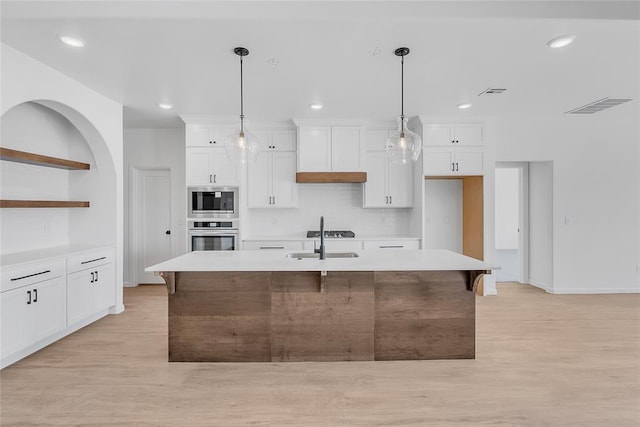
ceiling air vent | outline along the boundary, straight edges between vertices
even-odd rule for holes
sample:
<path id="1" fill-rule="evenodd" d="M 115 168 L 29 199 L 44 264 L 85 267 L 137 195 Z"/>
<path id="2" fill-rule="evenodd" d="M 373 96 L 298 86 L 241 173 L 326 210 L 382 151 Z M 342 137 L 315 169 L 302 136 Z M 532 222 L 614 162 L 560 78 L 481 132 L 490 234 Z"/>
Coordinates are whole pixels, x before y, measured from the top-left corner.
<path id="1" fill-rule="evenodd" d="M 488 95 L 501 94 L 506 91 L 506 88 L 495 88 L 489 87 L 491 88 L 488 88 L 479 94 L 478 96 L 484 95 Z"/>
<path id="2" fill-rule="evenodd" d="M 633 100 L 631 99 L 620 99 L 604 98 L 599 100 L 566 112 L 565 114 L 592 114 L 618 105 Z"/>

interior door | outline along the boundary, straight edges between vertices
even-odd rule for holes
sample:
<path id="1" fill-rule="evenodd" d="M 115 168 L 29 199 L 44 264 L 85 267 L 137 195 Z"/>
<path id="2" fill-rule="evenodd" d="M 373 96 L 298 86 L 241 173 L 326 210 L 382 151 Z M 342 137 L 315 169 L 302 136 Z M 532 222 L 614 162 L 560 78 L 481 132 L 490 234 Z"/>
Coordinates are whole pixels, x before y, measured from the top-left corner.
<path id="1" fill-rule="evenodd" d="M 171 245 L 171 184 L 170 171 L 166 169 L 153 169 L 151 170 L 139 170 L 137 194 L 134 200 L 138 205 L 136 211 L 138 217 L 135 222 L 137 229 L 138 270 L 137 275 L 138 283 L 164 283 L 161 277 L 143 270 L 147 267 L 172 258 Z"/>

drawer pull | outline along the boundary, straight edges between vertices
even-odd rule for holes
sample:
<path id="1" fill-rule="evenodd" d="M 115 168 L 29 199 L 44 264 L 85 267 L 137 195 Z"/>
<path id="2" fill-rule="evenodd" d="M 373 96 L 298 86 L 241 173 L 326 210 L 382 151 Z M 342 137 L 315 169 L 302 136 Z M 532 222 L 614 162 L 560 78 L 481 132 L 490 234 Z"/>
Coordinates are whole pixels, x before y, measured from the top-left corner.
<path id="1" fill-rule="evenodd" d="M 82 265 L 106 259 L 106 256 L 102 256 L 104 257 L 97 258 L 92 260 L 86 261 L 81 262 Z"/>
<path id="2" fill-rule="evenodd" d="M 404 248 L 404 245 L 382 245 L 378 247 L 381 248 Z"/>
<path id="3" fill-rule="evenodd" d="M 27 278 L 36 276 L 48 273 L 52 272 L 50 271 L 52 270 L 47 270 L 41 272 L 28 275 L 15 278 L 11 278 L 10 281 L 14 281 L 21 280 Z"/>
<path id="4" fill-rule="evenodd" d="M 284 249 L 284 246 L 260 246 L 260 249 Z"/>

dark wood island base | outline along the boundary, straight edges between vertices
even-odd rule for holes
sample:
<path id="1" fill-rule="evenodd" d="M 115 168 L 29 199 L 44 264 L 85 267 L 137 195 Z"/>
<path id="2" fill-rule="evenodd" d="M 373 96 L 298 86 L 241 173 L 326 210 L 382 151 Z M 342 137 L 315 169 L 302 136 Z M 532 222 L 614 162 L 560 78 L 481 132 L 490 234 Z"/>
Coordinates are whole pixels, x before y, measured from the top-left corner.
<path id="1" fill-rule="evenodd" d="M 337 361 L 406 360 L 413 359 L 475 359 L 475 301 L 474 284 L 485 271 L 331 271 L 213 272 L 167 272 L 162 274 L 169 288 L 169 361 L 202 362 Z"/>

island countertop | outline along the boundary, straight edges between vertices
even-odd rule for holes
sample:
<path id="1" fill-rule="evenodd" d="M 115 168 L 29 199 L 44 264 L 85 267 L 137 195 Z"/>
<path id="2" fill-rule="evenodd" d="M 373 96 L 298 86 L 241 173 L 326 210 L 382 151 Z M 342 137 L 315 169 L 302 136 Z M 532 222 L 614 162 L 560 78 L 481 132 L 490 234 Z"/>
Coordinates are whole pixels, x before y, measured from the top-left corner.
<path id="1" fill-rule="evenodd" d="M 447 271 L 451 270 L 466 271 L 488 271 L 497 268 L 488 263 L 447 250 L 411 250 L 359 251 L 357 258 L 334 258 L 323 260 L 311 258 L 298 259 L 285 257 L 287 253 L 301 251 L 254 251 L 250 250 L 236 251 L 195 251 L 146 268 L 147 272 L 212 271 Z"/>

